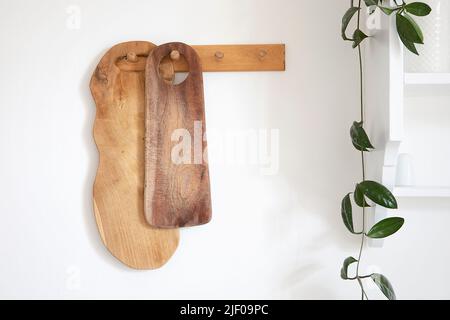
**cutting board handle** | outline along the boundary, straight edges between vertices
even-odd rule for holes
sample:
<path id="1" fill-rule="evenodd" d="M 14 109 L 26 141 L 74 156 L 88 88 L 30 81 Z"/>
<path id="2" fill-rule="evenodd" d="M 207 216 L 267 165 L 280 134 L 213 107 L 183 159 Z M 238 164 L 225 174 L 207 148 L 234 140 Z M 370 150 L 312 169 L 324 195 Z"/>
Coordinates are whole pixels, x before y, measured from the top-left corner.
<path id="1" fill-rule="evenodd" d="M 151 55 L 152 59 L 154 59 L 154 63 L 150 64 L 147 64 L 147 68 L 151 66 L 155 70 L 150 70 L 150 72 L 158 75 L 159 81 L 166 85 L 174 86 L 175 87 L 180 86 L 184 86 L 193 81 L 197 81 L 199 77 L 202 78 L 202 68 L 201 61 L 197 53 L 193 48 L 186 44 L 179 42 L 172 42 L 162 45 L 161 45 L 154 49 Z M 189 72 L 187 78 L 182 82 L 178 84 L 173 84 L 164 79 L 160 72 L 160 65 L 163 61 L 163 59 L 167 59 L 174 51 L 179 53 L 180 55 L 184 56 L 184 60 L 187 62 L 189 70 L 187 71 Z"/>

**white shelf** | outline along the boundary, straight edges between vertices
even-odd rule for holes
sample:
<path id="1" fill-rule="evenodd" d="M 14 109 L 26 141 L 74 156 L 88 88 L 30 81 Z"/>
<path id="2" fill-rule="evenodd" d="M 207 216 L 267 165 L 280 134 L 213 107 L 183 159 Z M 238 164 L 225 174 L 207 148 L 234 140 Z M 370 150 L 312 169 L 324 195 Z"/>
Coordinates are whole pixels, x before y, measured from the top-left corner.
<path id="1" fill-rule="evenodd" d="M 366 87 L 371 89 L 366 91 L 366 107 L 368 115 L 365 125 L 371 134 L 372 140 L 377 147 L 378 154 L 369 158 L 370 164 L 368 174 L 370 178 L 390 187 L 396 185 L 398 155 L 406 148 L 412 148 L 411 143 L 420 137 L 413 129 L 420 124 L 414 122 L 415 118 L 404 117 L 406 112 L 414 112 L 415 109 L 405 107 L 406 103 L 419 103 L 429 96 L 431 91 L 437 88 L 446 90 L 450 82 L 450 73 L 405 73 L 403 55 L 404 47 L 399 38 L 396 29 L 395 15 L 389 16 L 382 15 L 380 19 L 380 28 L 376 33 L 377 41 L 369 41 L 364 52 L 368 57 L 368 61 L 376 59 L 377 63 L 366 65 Z M 450 186 L 440 187 L 425 187 L 420 186 L 404 187 L 398 186 L 393 188 L 393 193 L 400 198 L 406 197 L 415 198 L 450 198 Z M 391 213 L 381 206 L 374 206 L 368 220 L 371 225 L 383 219 Z M 416 90 L 416 88 L 423 89 L 414 94 L 414 100 L 409 102 L 410 90 Z M 383 246 L 383 240 L 370 241 L 371 246 Z M 412 133 L 412 138 L 405 143 L 405 136 Z M 405 121 L 409 126 L 405 132 Z M 411 152 L 422 152 L 413 148 Z M 437 127 L 432 133 L 441 128 Z M 441 143 L 446 143 L 447 138 Z M 429 185 L 434 185 L 432 180 Z M 444 180 L 444 185 L 448 183 Z"/>
<path id="2" fill-rule="evenodd" d="M 410 187 L 402 187 L 398 186 L 394 188 L 394 195 L 399 198 L 404 197 L 420 197 L 425 198 L 429 197 L 440 198 L 445 198 L 450 197 L 450 187 L 426 187 L 428 186 L 422 187 L 418 186 Z"/>
<path id="3" fill-rule="evenodd" d="M 450 73 L 405 73 L 404 78 L 405 85 L 406 84 L 427 84 L 431 85 L 444 84 L 450 84 Z"/>

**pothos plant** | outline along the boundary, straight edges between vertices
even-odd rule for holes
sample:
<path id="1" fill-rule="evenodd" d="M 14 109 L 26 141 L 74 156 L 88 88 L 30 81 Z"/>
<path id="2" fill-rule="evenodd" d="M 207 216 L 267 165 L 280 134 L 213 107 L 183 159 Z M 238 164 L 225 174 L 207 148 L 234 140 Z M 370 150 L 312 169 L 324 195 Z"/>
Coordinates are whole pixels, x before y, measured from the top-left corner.
<path id="1" fill-rule="evenodd" d="M 351 41 L 358 52 L 360 91 L 360 120 L 353 122 L 350 131 L 351 140 L 354 147 L 360 152 L 362 175 L 362 181 L 356 184 L 354 191 L 347 194 L 343 199 L 341 205 L 341 213 L 344 224 L 350 233 L 361 236 L 361 241 L 358 258 L 349 257 L 344 260 L 341 270 L 341 277 L 345 280 L 357 281 L 361 289 L 361 300 L 368 299 L 365 289 L 363 280 L 370 277 L 385 296 L 390 300 L 396 299 L 394 290 L 390 282 L 384 275 L 376 273 L 364 275 L 360 273 L 360 266 L 363 248 L 366 238 L 372 238 L 376 239 L 385 238 L 397 232 L 404 225 L 404 219 L 400 217 L 390 217 L 378 222 L 369 230 L 365 230 L 366 208 L 370 207 L 369 202 L 390 209 L 398 209 L 397 202 L 393 194 L 384 186 L 377 182 L 366 179 L 366 172 L 365 153 L 375 150 L 364 128 L 364 118 L 363 61 L 361 46 L 362 42 L 369 37 L 361 29 L 361 15 L 364 4 L 370 15 L 377 11 L 387 15 L 395 15 L 396 26 L 399 38 L 408 50 L 418 55 L 416 44 L 424 44 L 424 35 L 412 16 L 427 16 L 432 10 L 427 4 L 420 2 L 407 3 L 401 0 L 388 1 L 380 0 L 352 0 L 351 5 L 342 18 L 342 38 L 346 41 Z M 362 230 L 355 230 L 353 220 L 352 198 L 355 205 L 361 208 L 362 218 Z M 356 28 L 350 38 L 347 34 L 347 30 L 350 23 L 356 16 Z M 356 275 L 348 275 L 348 267 L 356 262 Z"/>

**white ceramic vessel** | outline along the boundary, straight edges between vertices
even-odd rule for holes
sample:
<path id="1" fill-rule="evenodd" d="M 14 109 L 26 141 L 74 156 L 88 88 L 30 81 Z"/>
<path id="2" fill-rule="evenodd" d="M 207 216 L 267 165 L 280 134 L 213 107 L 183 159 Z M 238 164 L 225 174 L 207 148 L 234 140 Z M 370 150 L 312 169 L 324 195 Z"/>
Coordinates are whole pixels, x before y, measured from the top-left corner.
<path id="1" fill-rule="evenodd" d="M 399 186 L 413 186 L 414 184 L 414 179 L 413 160 L 411 155 L 410 154 L 402 153 L 404 154 L 399 154 L 397 162 L 397 166 L 396 185 Z"/>

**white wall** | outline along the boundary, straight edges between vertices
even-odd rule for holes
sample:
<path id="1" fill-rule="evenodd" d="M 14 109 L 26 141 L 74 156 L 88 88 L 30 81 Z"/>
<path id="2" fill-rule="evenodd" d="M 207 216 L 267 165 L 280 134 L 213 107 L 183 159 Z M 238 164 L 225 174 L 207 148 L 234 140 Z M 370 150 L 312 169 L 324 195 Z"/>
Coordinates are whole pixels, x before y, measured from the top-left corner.
<path id="1" fill-rule="evenodd" d="M 359 239 L 347 234 L 340 217 L 340 200 L 359 177 L 358 157 L 349 143 L 348 128 L 358 115 L 356 55 L 340 38 L 340 19 L 348 4 L 347 0 L 321 2 L 322 9 L 316 1 L 296 0 L 270 1 L 243 0 L 101 1 L 21 1 L 0 2 L 0 97 L 0 143 L 2 155 L 0 159 L 0 298 L 247 298 L 348 299 L 359 298 L 358 285 L 338 278 L 343 258 L 357 253 Z M 110 255 L 101 243 L 92 213 L 92 188 L 98 157 L 91 133 L 95 109 L 88 87 L 90 76 L 103 53 L 114 44 L 130 40 L 148 40 L 158 44 L 175 40 L 195 44 L 237 43 L 286 43 L 287 71 L 277 73 L 218 73 L 204 74 L 207 126 L 219 130 L 258 128 L 280 130 L 280 168 L 277 175 L 263 177 L 254 166 L 222 165 L 212 153 L 210 163 L 214 220 L 206 226 L 182 230 L 180 246 L 168 264 L 156 271 L 136 271 L 128 269 Z M 386 241 L 384 248 L 365 250 L 363 270 L 380 270 L 390 277 L 400 298 L 450 298 L 449 279 L 443 276 L 450 264 L 446 227 L 450 221 L 450 201 L 416 201 L 400 202 L 402 215 L 407 221 L 404 230 Z M 81 10 L 80 30 L 66 28 L 66 8 L 76 4 Z M 380 296 L 371 286 L 368 294 L 375 298 Z"/>

